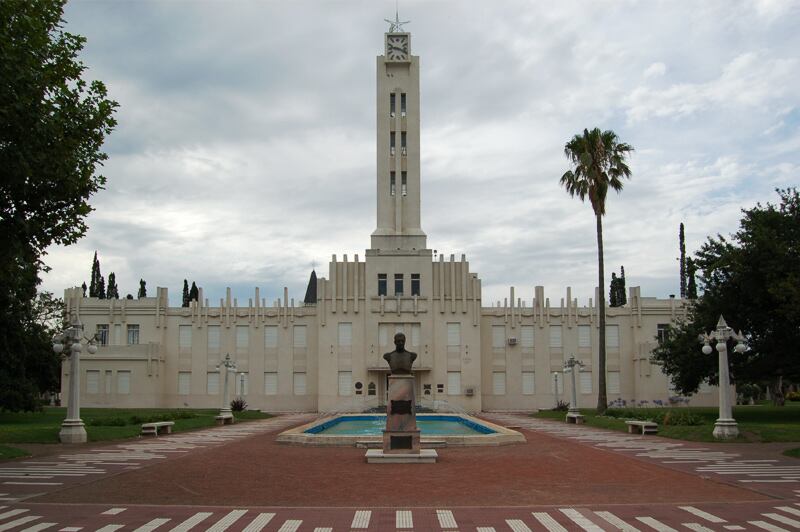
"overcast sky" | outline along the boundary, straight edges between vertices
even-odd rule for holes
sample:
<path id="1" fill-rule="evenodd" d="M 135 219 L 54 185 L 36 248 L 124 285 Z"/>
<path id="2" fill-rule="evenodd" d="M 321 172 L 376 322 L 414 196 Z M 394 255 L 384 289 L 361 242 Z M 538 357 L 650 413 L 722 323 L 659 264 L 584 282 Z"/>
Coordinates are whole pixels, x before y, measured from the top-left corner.
<path id="1" fill-rule="evenodd" d="M 430 248 L 446 255 L 464 253 L 483 281 L 484 306 L 507 295 L 509 285 L 530 300 L 535 285 L 545 285 L 546 295 L 557 301 L 569 285 L 583 304 L 596 284 L 596 239 L 592 207 L 569 197 L 557 181 L 569 167 L 562 151 L 566 141 L 585 127 L 611 129 L 637 150 L 630 161 L 633 174 L 620 196 L 609 194 L 604 222 L 606 276 L 625 265 L 628 286 L 642 286 L 642 295 L 664 297 L 678 292 L 678 226 L 686 223 L 687 250 L 692 253 L 710 234 L 735 232 L 742 208 L 777 199 L 774 188 L 797 185 L 800 165 L 800 2 L 786 0 L 734 1 L 426 1 L 400 1 L 400 14 L 412 36 L 412 53 L 421 57 L 422 225 Z M 89 279 L 93 251 L 98 250 L 103 275 L 115 271 L 121 294 L 136 293 L 139 278 L 146 279 L 151 295 L 157 286 L 169 287 L 172 304 L 179 303 L 183 278 L 196 281 L 214 302 L 231 286 L 242 304 L 257 285 L 271 302 L 288 285 L 291 296 L 301 299 L 313 264 L 324 277 L 332 254 L 363 255 L 375 224 L 375 56 L 382 54 L 385 18 L 394 18 L 394 1 L 71 1 L 66 10 L 67 29 L 89 39 L 82 54 L 88 78 L 103 80 L 119 106 L 117 127 L 105 144 L 107 187 L 93 198 L 88 233 L 76 246 L 50 248 L 43 288 L 57 293 Z"/>

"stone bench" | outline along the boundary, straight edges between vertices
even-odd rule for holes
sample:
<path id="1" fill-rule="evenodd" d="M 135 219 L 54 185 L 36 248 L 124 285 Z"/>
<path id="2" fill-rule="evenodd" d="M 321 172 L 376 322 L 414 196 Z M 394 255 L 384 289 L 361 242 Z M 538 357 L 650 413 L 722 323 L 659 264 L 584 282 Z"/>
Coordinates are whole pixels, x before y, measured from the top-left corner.
<path id="1" fill-rule="evenodd" d="M 582 424 L 586 421 L 583 415 L 579 413 L 566 413 L 565 423 Z"/>
<path id="2" fill-rule="evenodd" d="M 152 435 L 157 436 L 162 433 L 171 434 L 174 422 L 170 421 L 162 421 L 160 422 L 155 422 L 145 423 L 141 425 L 141 435 Z"/>
<path id="3" fill-rule="evenodd" d="M 658 424 L 654 422 L 650 421 L 629 420 L 625 422 L 627 426 L 629 433 L 638 433 L 643 435 L 649 433 L 656 434 L 658 431 Z"/>
<path id="4" fill-rule="evenodd" d="M 219 415 L 215 416 L 215 420 L 217 424 L 218 425 L 222 425 L 233 424 L 234 422 L 234 416 L 231 414 L 222 414 L 224 415 Z"/>

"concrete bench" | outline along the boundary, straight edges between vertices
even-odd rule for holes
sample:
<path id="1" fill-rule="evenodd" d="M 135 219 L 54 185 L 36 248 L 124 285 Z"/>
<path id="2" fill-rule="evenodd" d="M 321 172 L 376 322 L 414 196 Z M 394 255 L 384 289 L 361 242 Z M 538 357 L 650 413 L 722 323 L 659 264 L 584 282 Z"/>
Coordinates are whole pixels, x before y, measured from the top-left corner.
<path id="1" fill-rule="evenodd" d="M 234 422 L 234 416 L 231 414 L 226 414 L 224 415 L 219 415 L 215 416 L 215 420 L 217 424 L 218 425 L 222 425 L 233 424 Z"/>
<path id="2" fill-rule="evenodd" d="M 171 434 L 174 422 L 170 421 L 163 421 L 161 422 L 155 422 L 145 423 L 141 425 L 141 435 L 152 435 L 157 436 L 162 433 Z"/>
<path id="3" fill-rule="evenodd" d="M 647 421 L 631 420 L 625 422 L 627 426 L 629 433 L 639 433 L 643 435 L 649 433 L 656 434 L 658 431 L 658 424 L 651 421 Z"/>
<path id="4" fill-rule="evenodd" d="M 579 413 L 566 413 L 565 423 L 582 424 L 586 421 L 583 415 Z"/>

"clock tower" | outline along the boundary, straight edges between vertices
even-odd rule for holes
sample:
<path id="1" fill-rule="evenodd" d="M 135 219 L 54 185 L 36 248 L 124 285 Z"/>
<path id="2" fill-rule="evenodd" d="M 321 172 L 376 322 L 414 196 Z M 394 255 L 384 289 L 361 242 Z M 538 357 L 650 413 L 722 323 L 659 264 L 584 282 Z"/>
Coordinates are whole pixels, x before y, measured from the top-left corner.
<path id="1" fill-rule="evenodd" d="M 389 32 L 384 34 L 385 54 L 377 57 L 377 109 L 377 226 L 371 237 L 371 247 L 375 250 L 421 250 L 426 248 L 426 234 L 421 230 L 420 213 L 420 122 L 419 57 L 411 55 L 411 34 L 402 30 L 402 22 L 392 20 Z"/>

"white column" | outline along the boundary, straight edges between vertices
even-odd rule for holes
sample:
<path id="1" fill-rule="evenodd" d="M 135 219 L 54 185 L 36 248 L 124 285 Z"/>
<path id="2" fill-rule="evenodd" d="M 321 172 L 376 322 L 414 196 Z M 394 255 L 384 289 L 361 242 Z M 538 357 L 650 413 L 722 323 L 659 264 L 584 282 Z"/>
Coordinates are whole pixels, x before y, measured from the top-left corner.
<path id="1" fill-rule="evenodd" d="M 716 343 L 716 348 L 719 354 L 719 418 L 715 423 L 715 427 L 713 431 L 713 436 L 718 439 L 729 439 L 737 437 L 739 433 L 737 424 L 732 415 L 732 408 L 730 398 L 730 386 L 729 371 L 727 351 L 727 345 L 724 339 Z"/>
<path id="2" fill-rule="evenodd" d="M 68 408 L 67 417 L 62 423 L 61 429 L 59 433 L 59 438 L 62 443 L 85 443 L 87 440 L 87 436 L 83 421 L 80 418 L 80 365 L 79 361 L 81 346 L 79 338 L 69 347 L 71 351 L 70 362 L 70 375 Z"/>

